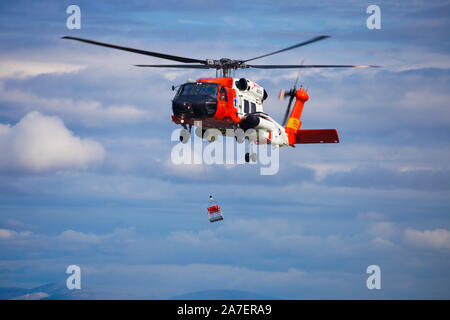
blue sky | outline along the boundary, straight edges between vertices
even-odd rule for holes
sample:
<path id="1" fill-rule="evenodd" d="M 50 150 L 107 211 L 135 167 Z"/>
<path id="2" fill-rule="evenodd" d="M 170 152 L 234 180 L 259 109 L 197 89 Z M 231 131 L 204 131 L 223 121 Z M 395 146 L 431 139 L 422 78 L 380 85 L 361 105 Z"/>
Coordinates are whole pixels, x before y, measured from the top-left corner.
<path id="1" fill-rule="evenodd" d="M 82 285 L 107 297 L 165 298 L 196 291 L 215 289 L 243 290 L 278 298 L 388 298 L 450 298 L 450 183 L 449 42 L 448 38 L 450 6 L 449 1 L 304 1 L 300 2 L 180 1 L 77 1 L 81 9 L 81 30 L 66 29 L 67 1 L 17 1 L 0 3 L 0 243 L 0 287 L 30 287 L 66 279 L 65 268 L 74 263 L 82 268 Z M 170 162 L 171 134 L 176 127 L 170 120 L 172 92 L 170 86 L 194 78 L 213 76 L 213 71 L 135 69 L 132 64 L 168 62 L 152 58 L 59 39 L 64 34 L 195 58 L 250 58 L 323 34 L 333 36 L 325 41 L 260 60 L 260 63 L 351 64 L 381 64 L 380 70 L 303 70 L 300 79 L 310 95 L 302 117 L 304 128 L 337 128 L 342 142 L 337 145 L 308 145 L 280 149 L 280 172 L 275 176 L 260 176 L 258 166 L 175 166 Z M 291 87 L 297 72 L 248 70 L 237 73 L 258 82 L 270 93 L 264 110 L 280 121 L 286 104 L 275 99 L 279 89 Z M 205 210 L 210 192 L 221 202 L 225 216 L 223 223 L 209 224 Z M 382 290 L 367 290 L 365 269 L 373 263 L 382 267 Z M 381 9 L 381 30 L 366 29 L 366 7 L 377 3 Z"/>

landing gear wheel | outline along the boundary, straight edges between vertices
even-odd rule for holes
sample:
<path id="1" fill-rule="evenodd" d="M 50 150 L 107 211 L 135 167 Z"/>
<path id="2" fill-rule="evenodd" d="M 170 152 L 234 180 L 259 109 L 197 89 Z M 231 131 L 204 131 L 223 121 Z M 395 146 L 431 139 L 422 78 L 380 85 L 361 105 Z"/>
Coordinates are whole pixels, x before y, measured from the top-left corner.
<path id="1" fill-rule="evenodd" d="M 201 129 L 197 127 L 195 130 L 195 135 L 200 138 L 203 138 L 206 131 L 206 129 Z"/>
<path id="2" fill-rule="evenodd" d="M 236 141 L 240 144 L 244 142 L 245 140 L 245 136 L 244 131 L 240 128 L 239 128 L 235 130 L 234 133 Z"/>
<path id="3" fill-rule="evenodd" d="M 249 153 L 245 153 L 245 161 L 248 163 L 250 160 L 250 154 Z"/>
<path id="4" fill-rule="evenodd" d="M 190 134 L 187 129 L 182 129 L 180 133 L 180 137 L 179 138 L 181 143 L 185 144 L 189 141 L 190 135 Z"/>
<path id="5" fill-rule="evenodd" d="M 251 154 L 251 160 L 252 162 L 256 162 L 257 160 L 257 155 L 258 154 L 255 153 Z"/>

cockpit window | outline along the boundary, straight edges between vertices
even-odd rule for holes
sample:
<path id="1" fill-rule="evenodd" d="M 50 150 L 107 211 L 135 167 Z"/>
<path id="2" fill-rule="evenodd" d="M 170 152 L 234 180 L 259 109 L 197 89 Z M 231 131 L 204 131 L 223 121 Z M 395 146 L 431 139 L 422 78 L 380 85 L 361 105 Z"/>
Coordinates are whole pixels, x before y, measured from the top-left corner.
<path id="1" fill-rule="evenodd" d="M 177 94 L 178 95 L 205 95 L 213 97 L 217 97 L 218 90 L 218 86 L 217 84 L 209 83 L 188 83 L 181 86 Z"/>

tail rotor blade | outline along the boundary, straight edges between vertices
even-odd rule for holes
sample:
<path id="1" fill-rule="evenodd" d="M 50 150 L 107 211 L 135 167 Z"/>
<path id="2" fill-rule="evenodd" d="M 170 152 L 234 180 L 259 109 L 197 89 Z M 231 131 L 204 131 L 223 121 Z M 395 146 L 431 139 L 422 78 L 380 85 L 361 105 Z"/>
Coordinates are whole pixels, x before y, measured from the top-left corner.
<path id="1" fill-rule="evenodd" d="M 288 105 L 283 119 L 282 126 L 285 126 L 287 122 L 290 112 L 291 106 L 291 105 L 294 97 L 295 96 L 291 94 L 290 96 Z"/>
<path id="2" fill-rule="evenodd" d="M 300 75 L 300 69 L 297 74 L 295 82 L 293 88 L 288 92 L 289 96 L 290 96 L 288 105 L 283 120 L 282 125 L 285 126 L 287 122 L 288 118 L 290 114 L 291 105 L 296 93 L 297 89 L 297 87 Z M 302 60 L 301 63 L 302 66 L 304 64 L 304 60 Z"/>
<path id="3" fill-rule="evenodd" d="M 294 85 L 293 89 L 294 87 L 294 92 L 296 90 L 299 78 L 300 72 L 301 71 L 298 71 L 297 75 Z"/>
<path id="4" fill-rule="evenodd" d="M 299 71 L 298 71 L 296 79 L 294 85 L 294 91 L 296 90 L 298 82 L 300 75 L 300 71 L 302 69 L 299 69 Z M 304 64 L 304 60 L 301 61 L 301 66 L 305 65 Z"/>

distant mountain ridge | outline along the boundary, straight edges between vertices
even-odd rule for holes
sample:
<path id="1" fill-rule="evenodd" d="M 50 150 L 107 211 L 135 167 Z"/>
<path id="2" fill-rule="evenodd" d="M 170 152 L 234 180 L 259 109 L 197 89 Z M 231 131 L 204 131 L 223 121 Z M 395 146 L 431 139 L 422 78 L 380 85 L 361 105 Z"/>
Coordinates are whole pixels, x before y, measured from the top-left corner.
<path id="1" fill-rule="evenodd" d="M 40 286 L 30 289 L 18 288 L 10 287 L 0 288 L 0 299 L 5 300 L 73 300 L 96 299 L 102 299 L 98 295 L 83 289 L 79 290 L 71 290 L 67 289 L 65 282 L 63 283 L 52 283 Z"/>
<path id="2" fill-rule="evenodd" d="M 113 293 L 97 292 L 83 288 L 79 290 L 71 290 L 67 289 L 65 281 L 60 283 L 50 283 L 30 289 L 8 287 L 0 288 L 0 300 L 84 300 L 107 299 L 145 299 L 145 297 L 115 296 Z M 235 290 L 219 289 L 217 290 L 207 290 L 187 293 L 171 297 L 169 300 L 272 300 L 276 298 L 250 292 Z"/>
<path id="3" fill-rule="evenodd" d="M 29 291 L 31 290 L 22 288 L 6 287 L 2 287 L 4 288 L 0 288 L 0 298 L 1 300 L 12 299 L 12 298 L 22 296 L 29 293 Z"/>

